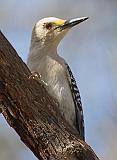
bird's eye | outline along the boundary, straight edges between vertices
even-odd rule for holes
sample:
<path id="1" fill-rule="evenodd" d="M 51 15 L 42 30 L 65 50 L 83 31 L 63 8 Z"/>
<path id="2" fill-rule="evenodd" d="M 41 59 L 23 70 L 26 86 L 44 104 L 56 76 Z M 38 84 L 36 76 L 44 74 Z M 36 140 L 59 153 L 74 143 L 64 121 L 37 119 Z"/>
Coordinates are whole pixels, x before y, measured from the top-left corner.
<path id="1" fill-rule="evenodd" d="M 52 27 L 53 26 L 52 23 L 46 23 L 45 26 L 46 29 L 50 30 Z"/>

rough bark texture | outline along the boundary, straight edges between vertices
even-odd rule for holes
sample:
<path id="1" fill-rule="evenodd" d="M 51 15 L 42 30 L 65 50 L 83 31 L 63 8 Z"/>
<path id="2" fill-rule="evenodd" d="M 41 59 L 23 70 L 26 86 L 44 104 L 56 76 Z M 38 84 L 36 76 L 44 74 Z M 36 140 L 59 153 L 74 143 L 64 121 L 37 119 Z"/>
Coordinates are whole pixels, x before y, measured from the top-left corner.
<path id="1" fill-rule="evenodd" d="M 30 149 L 35 155 L 38 159 L 43 160 L 77 160 L 99 160 L 91 148 L 84 142 L 80 139 L 76 131 L 71 128 L 63 118 L 60 114 L 58 110 L 58 104 L 50 97 L 42 84 L 32 78 L 29 78 L 31 74 L 27 67 L 10 44 L 6 39 L 0 31 L 0 103 L 2 107 L 2 111 L 5 118 L 9 125 L 17 132 L 21 139 Z"/>

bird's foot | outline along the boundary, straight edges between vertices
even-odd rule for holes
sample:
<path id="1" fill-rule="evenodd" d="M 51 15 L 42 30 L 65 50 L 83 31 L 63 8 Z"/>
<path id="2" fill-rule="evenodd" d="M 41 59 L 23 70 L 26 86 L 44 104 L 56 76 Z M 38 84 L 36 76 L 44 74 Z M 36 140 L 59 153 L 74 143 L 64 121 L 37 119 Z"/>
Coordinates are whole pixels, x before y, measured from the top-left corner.
<path id="1" fill-rule="evenodd" d="M 29 77 L 29 78 L 39 81 L 42 85 L 47 86 L 49 85 L 43 80 L 40 78 L 42 77 L 40 73 L 36 72 L 30 72 L 32 73 Z"/>

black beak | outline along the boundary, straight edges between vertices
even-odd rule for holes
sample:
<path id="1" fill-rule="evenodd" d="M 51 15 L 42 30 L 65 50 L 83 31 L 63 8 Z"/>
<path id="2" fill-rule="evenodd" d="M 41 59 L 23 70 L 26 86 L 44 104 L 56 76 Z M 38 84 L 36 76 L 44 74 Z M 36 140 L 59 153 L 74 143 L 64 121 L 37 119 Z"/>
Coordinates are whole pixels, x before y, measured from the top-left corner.
<path id="1" fill-rule="evenodd" d="M 58 27 L 62 30 L 73 27 L 74 26 L 88 19 L 88 17 L 81 17 L 83 18 L 79 18 L 68 20 L 66 20 L 64 24 Z"/>

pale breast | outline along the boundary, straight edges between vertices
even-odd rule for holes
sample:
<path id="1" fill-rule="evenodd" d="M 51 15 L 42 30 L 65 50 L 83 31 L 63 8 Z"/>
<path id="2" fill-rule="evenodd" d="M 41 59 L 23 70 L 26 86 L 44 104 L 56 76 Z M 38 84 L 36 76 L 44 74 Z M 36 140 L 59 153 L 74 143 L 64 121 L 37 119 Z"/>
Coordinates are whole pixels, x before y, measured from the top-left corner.
<path id="1" fill-rule="evenodd" d="M 34 67 L 30 69 L 33 71 L 35 71 L 40 73 L 42 77 L 42 78 L 48 85 L 47 90 L 51 96 L 57 100 L 59 102 L 60 106 L 61 113 L 65 116 L 65 118 L 69 123 L 70 125 L 75 126 L 75 109 L 73 100 L 70 88 L 67 77 L 66 71 L 64 67 L 65 66 L 61 64 L 56 60 L 48 56 L 44 56 L 42 60 L 41 58 L 41 61 L 37 61 L 40 62 Z"/>

